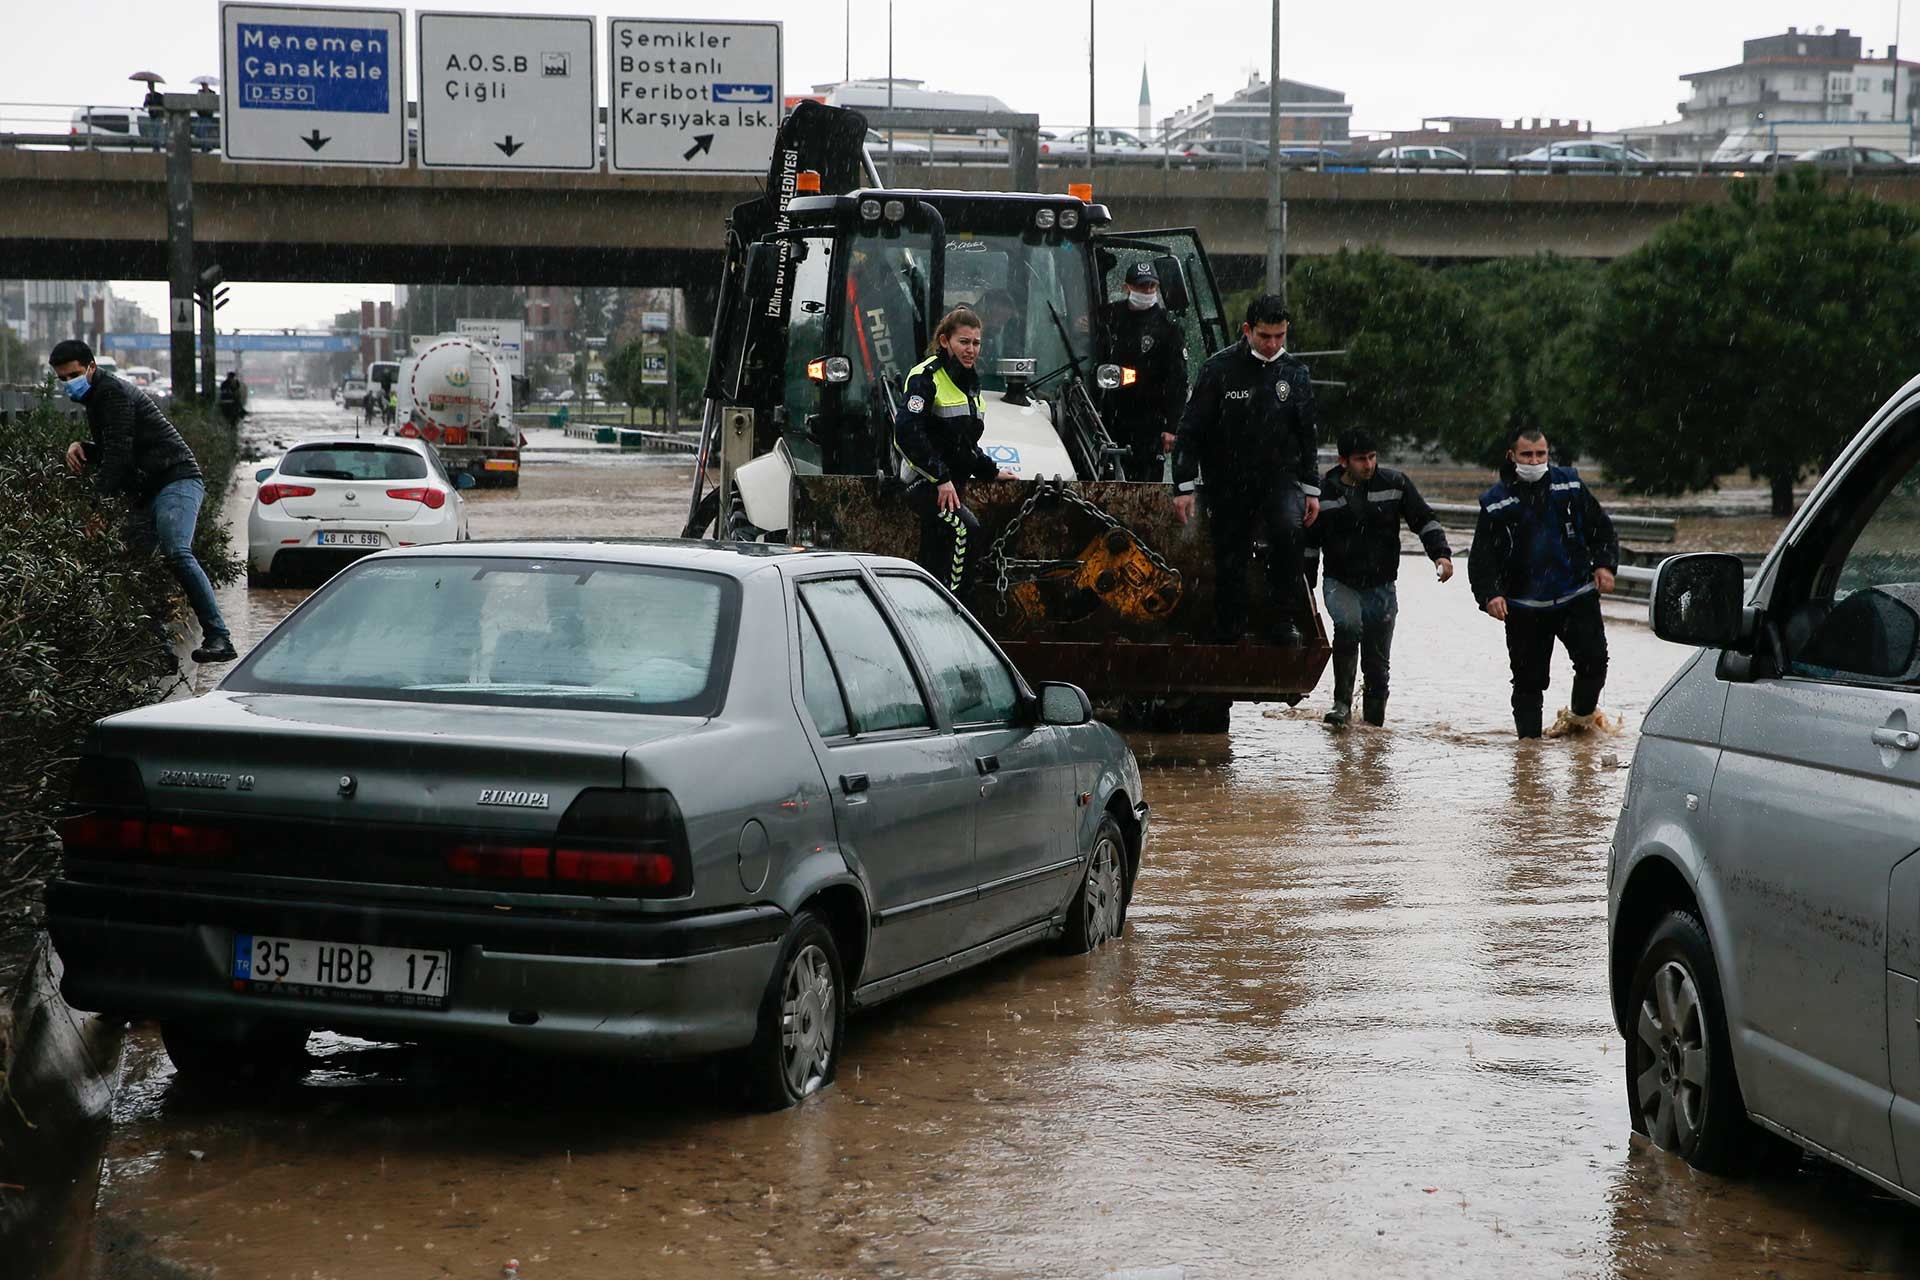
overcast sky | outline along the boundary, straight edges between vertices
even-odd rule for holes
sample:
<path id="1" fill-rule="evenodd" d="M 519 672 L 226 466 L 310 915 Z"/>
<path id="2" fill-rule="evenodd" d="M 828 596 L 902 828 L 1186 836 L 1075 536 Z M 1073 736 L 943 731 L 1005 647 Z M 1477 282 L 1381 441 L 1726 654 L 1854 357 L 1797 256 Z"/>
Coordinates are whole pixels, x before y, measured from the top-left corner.
<path id="1" fill-rule="evenodd" d="M 1351 0 L 1331 5 L 1282 0 L 1282 75 L 1345 92 L 1357 131 L 1412 127 L 1429 114 L 1576 118 L 1608 130 L 1675 119 L 1682 74 L 1739 61 L 1741 39 L 1816 25 L 1850 28 L 1877 52 L 1893 41 L 1900 0 L 1826 0 L 1821 5 L 1764 0 L 1586 5 L 1553 0 L 1481 0 L 1443 5 L 1406 0 Z M 72 0 L 28 12 L 27 0 L 2 0 L 7 13 L 0 21 L 0 93 L 8 103 L 133 103 L 140 96 L 126 75 L 153 70 L 184 90 L 193 76 L 220 71 L 216 0 Z M 1083 125 L 1088 115 L 1088 4 L 1007 0 L 903 3 L 894 6 L 893 71 L 938 89 L 989 93 L 1049 124 Z M 1270 4 L 1260 0 L 1097 0 L 1094 17 L 1096 100 L 1101 124 L 1134 124 L 1142 63 L 1147 67 L 1157 116 L 1212 92 L 1225 97 L 1267 62 Z M 659 6 L 598 7 L 558 0 L 456 0 L 446 10 L 620 16 L 779 18 L 784 24 L 786 93 L 840 78 L 847 66 L 847 0 L 690 0 Z M 221 320 L 240 327 L 311 324 L 374 294 L 356 286 L 240 284 Z M 851 70 L 856 77 L 885 74 L 888 54 L 886 0 L 851 0 Z M 164 311 L 164 285 L 138 282 L 123 289 L 158 314 Z M 1920 50 L 1920 2 L 1905 44 Z M 16 107 L 0 105 L 11 129 Z"/>

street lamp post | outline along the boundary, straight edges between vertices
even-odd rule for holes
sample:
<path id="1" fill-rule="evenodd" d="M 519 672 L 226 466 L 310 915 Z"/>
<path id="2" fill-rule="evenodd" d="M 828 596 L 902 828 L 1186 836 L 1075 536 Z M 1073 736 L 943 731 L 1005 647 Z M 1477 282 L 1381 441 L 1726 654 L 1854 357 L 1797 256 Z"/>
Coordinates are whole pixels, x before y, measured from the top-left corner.
<path id="1" fill-rule="evenodd" d="M 1280 91 L 1280 0 L 1272 0 L 1270 73 L 1268 89 L 1269 103 L 1269 153 L 1267 159 L 1267 194 L 1266 225 L 1268 244 L 1265 275 L 1266 292 L 1286 299 L 1287 289 L 1285 266 L 1286 236 L 1284 205 L 1284 178 L 1280 155 L 1281 110 Z"/>

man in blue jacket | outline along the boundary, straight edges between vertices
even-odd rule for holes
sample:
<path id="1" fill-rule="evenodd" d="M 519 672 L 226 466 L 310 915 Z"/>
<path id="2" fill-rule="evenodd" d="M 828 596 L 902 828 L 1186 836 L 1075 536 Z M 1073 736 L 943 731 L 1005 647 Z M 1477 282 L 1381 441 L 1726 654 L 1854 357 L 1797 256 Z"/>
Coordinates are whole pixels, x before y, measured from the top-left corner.
<path id="1" fill-rule="evenodd" d="M 1482 495 L 1469 562 L 1469 581 L 1477 602 L 1486 613 L 1505 624 L 1513 683 L 1512 708 L 1519 738 L 1541 737 L 1544 692 L 1548 687 L 1554 640 L 1564 645 L 1575 669 L 1570 711 L 1577 722 L 1591 723 L 1606 677 L 1608 656 L 1599 596 L 1613 590 L 1619 549 L 1612 522 L 1574 468 L 1550 466 L 1547 438 L 1537 429 L 1525 429 L 1514 438 L 1498 483 Z"/>

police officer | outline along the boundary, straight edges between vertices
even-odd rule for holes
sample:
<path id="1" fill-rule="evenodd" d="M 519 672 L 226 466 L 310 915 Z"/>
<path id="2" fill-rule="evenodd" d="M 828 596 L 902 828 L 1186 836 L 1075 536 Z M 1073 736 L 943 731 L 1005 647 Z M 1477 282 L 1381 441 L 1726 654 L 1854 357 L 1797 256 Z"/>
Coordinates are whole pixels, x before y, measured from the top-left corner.
<path id="1" fill-rule="evenodd" d="M 959 306 L 943 317 L 936 331 L 932 355 L 912 368 L 905 385 L 905 401 L 894 423 L 894 446 L 900 458 L 901 478 L 909 482 L 906 499 L 921 523 L 920 564 L 958 596 L 969 584 L 973 564 L 979 553 L 980 525 L 963 500 L 968 480 L 1013 479 L 1012 473 L 1000 470 L 979 445 L 984 428 L 979 374 L 976 368 L 982 345 L 982 324 L 976 312 Z"/>
<path id="2" fill-rule="evenodd" d="M 1350 720 L 1356 674 L 1365 673 L 1363 716 L 1368 725 L 1383 725 L 1389 686 L 1390 652 L 1397 613 L 1397 576 L 1401 558 L 1399 528 L 1403 524 L 1418 536 L 1442 583 L 1453 577 L 1452 553 L 1442 527 L 1408 475 L 1379 465 L 1376 441 L 1363 428 L 1341 431 L 1337 441 L 1339 461 L 1321 480 L 1320 516 L 1307 534 L 1323 553 L 1323 594 L 1333 626 L 1334 703 L 1324 720 L 1337 728 Z"/>
<path id="3" fill-rule="evenodd" d="M 1187 397 L 1188 377 L 1183 331 L 1164 307 L 1154 263 L 1141 259 L 1127 268 L 1123 278 L 1127 296 L 1102 307 L 1105 361 L 1136 371 L 1133 383 L 1104 391 L 1100 408 L 1116 442 L 1129 448 L 1127 479 L 1160 482 L 1164 475 L 1164 455 L 1174 442 L 1174 433 Z"/>
<path id="4" fill-rule="evenodd" d="M 1313 616 L 1302 566 L 1303 529 L 1318 517 L 1317 417 L 1307 366 L 1285 352 L 1291 318 L 1279 296 L 1262 294 L 1248 304 L 1241 341 L 1216 353 L 1204 364 L 1188 400 L 1174 448 L 1175 515 L 1184 523 L 1192 517 L 1197 477 L 1205 471 L 1209 527 L 1215 563 L 1216 642 L 1235 643 L 1247 625 L 1247 576 L 1256 526 L 1264 524 L 1268 540 L 1265 570 L 1270 600 L 1285 618 L 1269 639 L 1277 645 L 1300 645 L 1303 637 L 1295 620 Z"/>
<path id="5" fill-rule="evenodd" d="M 1501 480 L 1482 495 L 1469 562 L 1469 580 L 1477 602 L 1488 615 L 1505 624 L 1512 677 L 1512 711 L 1519 738 L 1540 738 L 1554 640 L 1560 640 L 1575 667 L 1570 709 L 1574 727 L 1591 726 L 1607 673 L 1608 655 L 1599 596 L 1614 589 L 1619 545 L 1610 519 L 1574 468 L 1550 466 L 1547 440 L 1537 428 L 1519 431 L 1502 467 Z"/>

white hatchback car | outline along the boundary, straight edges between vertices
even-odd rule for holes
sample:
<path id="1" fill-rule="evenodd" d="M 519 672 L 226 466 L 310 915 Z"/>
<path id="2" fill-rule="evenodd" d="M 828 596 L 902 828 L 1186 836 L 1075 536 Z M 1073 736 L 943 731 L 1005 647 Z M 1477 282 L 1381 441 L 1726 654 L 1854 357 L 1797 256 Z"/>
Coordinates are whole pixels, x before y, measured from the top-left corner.
<path id="1" fill-rule="evenodd" d="M 467 540 L 470 534 L 462 491 L 474 483 L 469 475 L 450 476 L 428 443 L 404 438 L 361 439 L 349 437 L 303 439 L 275 463 L 263 464 L 255 473 L 260 486 L 248 516 L 248 586 L 263 587 L 289 577 L 325 577 L 357 558 L 378 550 Z"/>

